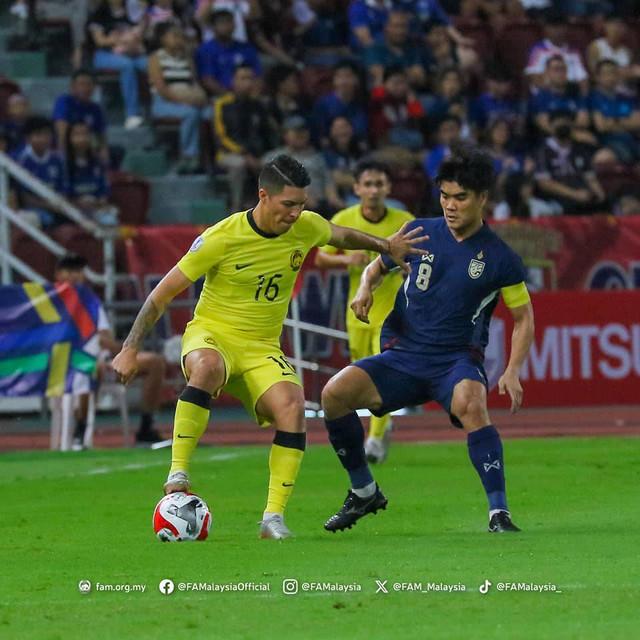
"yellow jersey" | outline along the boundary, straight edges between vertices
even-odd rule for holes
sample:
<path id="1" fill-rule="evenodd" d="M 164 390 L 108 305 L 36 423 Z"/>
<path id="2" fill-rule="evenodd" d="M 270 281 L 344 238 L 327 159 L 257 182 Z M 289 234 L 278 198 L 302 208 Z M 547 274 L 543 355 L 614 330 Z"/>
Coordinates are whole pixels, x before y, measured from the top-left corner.
<path id="1" fill-rule="evenodd" d="M 404 210 L 387 207 L 384 217 L 376 223 L 368 220 L 361 214 L 361 204 L 338 211 L 330 221 L 334 224 L 351 228 L 380 237 L 388 237 L 397 231 L 405 222 L 414 220 L 414 216 Z M 370 324 L 372 328 L 381 326 L 393 307 L 397 292 L 403 280 L 402 272 L 392 272 L 385 277 L 381 285 L 373 292 L 374 303 L 369 313 Z M 361 276 L 365 267 L 358 265 L 349 265 L 349 302 L 353 299 L 359 286 Z M 347 311 L 347 326 L 359 322 L 352 311 L 348 306 Z M 339 250 L 331 246 L 321 246 L 320 250 L 335 255 Z M 379 255 L 375 252 L 368 252 L 371 262 Z M 354 253 L 350 250 L 344 253 Z"/>
<path id="2" fill-rule="evenodd" d="M 209 228 L 194 241 L 188 253 L 176 265 L 188 279 L 195 281 L 204 275 L 206 279 L 194 313 L 194 322 L 223 326 L 225 330 L 247 334 L 258 340 L 277 340 L 280 336 L 297 275 L 310 248 L 327 243 L 331 237 L 331 225 L 317 213 L 305 210 L 288 231 L 280 235 L 267 234 L 258 228 L 250 210 L 236 213 Z"/>

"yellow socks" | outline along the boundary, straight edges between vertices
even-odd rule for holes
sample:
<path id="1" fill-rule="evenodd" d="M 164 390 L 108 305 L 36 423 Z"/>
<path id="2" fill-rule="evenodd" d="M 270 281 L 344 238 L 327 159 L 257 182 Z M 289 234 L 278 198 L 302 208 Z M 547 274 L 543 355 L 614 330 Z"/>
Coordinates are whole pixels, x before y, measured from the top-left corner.
<path id="1" fill-rule="evenodd" d="M 209 417 L 211 395 L 204 390 L 191 386 L 186 386 L 177 402 L 174 423 L 171 466 L 170 473 L 177 471 L 188 471 L 190 460 L 200 438 L 206 429 Z"/>
<path id="2" fill-rule="evenodd" d="M 370 418 L 369 429 L 369 437 L 373 437 L 378 439 L 382 439 L 390 423 L 390 415 L 388 414 L 381 417 L 376 417 L 372 415 Z"/>
<path id="3" fill-rule="evenodd" d="M 269 458 L 270 478 L 267 504 L 264 513 L 276 513 L 283 514 L 297 477 L 303 457 L 306 444 L 306 433 L 293 433 L 276 430 L 274 439 Z"/>

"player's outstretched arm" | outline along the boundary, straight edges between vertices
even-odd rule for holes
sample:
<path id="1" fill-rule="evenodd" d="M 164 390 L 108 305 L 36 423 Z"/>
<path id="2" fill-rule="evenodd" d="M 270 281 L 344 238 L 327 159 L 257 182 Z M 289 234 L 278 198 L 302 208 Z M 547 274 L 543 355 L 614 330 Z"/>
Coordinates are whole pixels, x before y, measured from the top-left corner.
<path id="1" fill-rule="evenodd" d="M 338 226 L 330 223 L 332 234 L 328 244 L 335 247 L 345 249 L 360 249 L 374 251 L 388 256 L 407 273 L 410 273 L 410 267 L 404 260 L 408 254 L 426 254 L 426 251 L 416 248 L 417 245 L 429 239 L 429 235 L 419 236 L 424 227 L 417 227 L 407 232 L 406 227 L 410 222 L 406 222 L 396 233 L 385 239 L 374 236 L 351 228 Z"/>
<path id="2" fill-rule="evenodd" d="M 137 371 L 136 358 L 141 341 L 162 315 L 164 311 L 173 298 L 193 283 L 175 266 L 164 277 L 148 296 L 136 318 L 119 354 L 113 360 L 112 367 L 118 375 L 121 382 L 127 384 L 135 375 Z"/>
<path id="3" fill-rule="evenodd" d="M 369 264 L 362 274 L 359 287 L 354 298 L 351 303 L 350 306 L 357 318 L 364 323 L 369 324 L 368 314 L 373 304 L 373 292 L 382 282 L 388 270 L 382 261 L 379 257 Z"/>
<path id="4" fill-rule="evenodd" d="M 515 413 L 521 407 L 523 392 L 519 377 L 520 372 L 534 338 L 534 317 L 532 305 L 529 301 L 527 304 L 518 307 L 510 308 L 514 321 L 514 328 L 512 334 L 511 350 L 508 365 L 498 382 L 499 394 L 508 393 L 511 399 L 511 413 Z"/>

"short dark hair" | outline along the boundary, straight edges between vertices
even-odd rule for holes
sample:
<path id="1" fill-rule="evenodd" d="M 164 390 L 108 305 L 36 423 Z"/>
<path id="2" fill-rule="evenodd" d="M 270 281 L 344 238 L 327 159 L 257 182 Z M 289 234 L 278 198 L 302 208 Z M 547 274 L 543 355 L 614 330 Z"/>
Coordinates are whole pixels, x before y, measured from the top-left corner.
<path id="1" fill-rule="evenodd" d="M 73 254 L 68 254 L 70 255 L 63 256 L 58 262 L 56 266 L 56 270 L 82 271 L 86 267 L 88 266 L 88 262 L 86 258 L 82 256 Z"/>
<path id="2" fill-rule="evenodd" d="M 298 188 L 303 188 L 309 185 L 311 181 L 310 177 L 306 169 L 302 164 L 292 157 L 284 154 L 281 154 L 269 160 L 260 173 L 258 182 L 259 188 L 264 189 L 271 195 L 276 195 L 282 192 L 286 185 Z"/>
<path id="3" fill-rule="evenodd" d="M 406 77 L 406 71 L 404 67 L 400 65 L 392 65 L 385 68 L 383 74 L 383 82 L 385 82 L 391 77 L 398 75 L 402 75 Z"/>
<path id="4" fill-rule="evenodd" d="M 255 70 L 253 66 L 249 63 L 247 62 L 241 62 L 235 66 L 233 70 L 233 77 L 240 70 L 244 69 L 248 69 L 249 70 L 255 75 Z"/>
<path id="5" fill-rule="evenodd" d="M 81 67 L 75 70 L 74 70 L 71 76 L 72 81 L 76 80 L 79 77 L 84 77 L 82 76 L 90 77 L 92 81 L 95 81 L 95 75 L 92 69 L 85 67 Z"/>
<path id="6" fill-rule="evenodd" d="M 358 163 L 355 169 L 354 174 L 355 181 L 358 182 L 363 173 L 367 171 L 376 171 L 385 174 L 390 181 L 392 177 L 391 169 L 389 165 L 381 161 L 373 159 L 367 159 L 365 158 Z"/>
<path id="7" fill-rule="evenodd" d="M 600 60 L 599 60 L 596 65 L 596 75 L 598 75 L 603 67 L 607 65 L 611 65 L 615 67 L 616 69 L 620 67 L 617 61 L 610 58 L 605 58 Z"/>
<path id="8" fill-rule="evenodd" d="M 566 68 L 567 64 L 565 59 L 563 55 L 559 54 L 552 54 L 546 61 L 545 65 L 545 69 L 549 67 L 551 63 L 555 61 L 561 61 Z"/>
<path id="9" fill-rule="evenodd" d="M 234 20 L 234 16 L 231 10 L 224 8 L 219 8 L 211 11 L 207 17 L 206 22 L 209 26 L 214 26 L 219 20 L 224 18 Z"/>
<path id="10" fill-rule="evenodd" d="M 51 120 L 45 117 L 41 116 L 32 116 L 27 119 L 24 126 L 25 134 L 27 137 L 33 133 L 44 130 L 48 130 L 53 133 L 53 125 Z"/>
<path id="11" fill-rule="evenodd" d="M 360 72 L 359 66 L 351 60 L 346 58 L 342 58 L 333 65 L 332 70 L 334 74 L 338 71 L 343 69 L 347 69 L 351 71 L 354 75 L 359 76 Z"/>
<path id="12" fill-rule="evenodd" d="M 479 193 L 490 191 L 494 180 L 495 173 L 492 158 L 486 153 L 474 148 L 460 148 L 452 155 L 443 161 L 435 181 L 438 186 L 443 182 L 456 182 L 463 188 Z"/>

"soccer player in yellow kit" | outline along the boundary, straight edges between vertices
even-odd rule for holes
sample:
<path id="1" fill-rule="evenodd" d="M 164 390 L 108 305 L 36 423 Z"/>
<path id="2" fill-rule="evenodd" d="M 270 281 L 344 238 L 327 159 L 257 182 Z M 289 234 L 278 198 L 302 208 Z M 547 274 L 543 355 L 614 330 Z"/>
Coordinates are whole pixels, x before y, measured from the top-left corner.
<path id="1" fill-rule="evenodd" d="M 335 224 L 356 229 L 371 234 L 386 236 L 392 234 L 414 218 L 409 212 L 386 206 L 385 201 L 391 190 L 390 168 L 382 162 L 365 160 L 358 164 L 355 173 L 354 193 L 360 197 L 361 203 L 337 212 L 330 222 Z M 350 358 L 352 362 L 380 353 L 380 334 L 384 321 L 393 308 L 397 292 L 403 281 L 402 272 L 391 273 L 374 292 L 374 303 L 369 313 L 369 324 L 363 324 L 348 306 L 346 314 L 346 328 L 349 335 Z M 349 301 L 355 297 L 364 269 L 376 256 L 369 252 L 348 250 L 338 255 L 338 248 L 329 245 L 319 248 L 316 259 L 316 265 L 322 268 L 348 267 L 349 276 Z M 388 452 L 388 439 L 386 434 L 391 422 L 389 415 L 378 417 L 372 415 L 369 424 L 369 434 L 365 444 L 365 452 L 369 462 L 380 463 L 385 460 Z"/>
<path id="2" fill-rule="evenodd" d="M 304 167 L 291 157 L 282 154 L 266 164 L 259 177 L 259 202 L 253 209 L 235 213 L 207 230 L 194 241 L 189 251 L 148 296 L 112 366 L 125 384 L 136 374 L 136 355 L 142 340 L 174 297 L 205 274 L 206 278 L 192 321 L 186 327 L 182 345 L 183 370 L 188 383 L 177 402 L 174 425 L 171 469 L 164 489 L 166 494 L 190 489 L 188 469 L 191 456 L 208 423 L 211 397 L 217 397 L 222 389 L 239 398 L 262 427 L 275 422 L 276 431 L 269 458 L 270 478 L 267 504 L 260 527 L 260 537 L 278 539 L 290 537 L 283 515 L 298 473 L 306 443 L 303 394 L 301 382 L 280 349 L 279 339 L 296 278 L 305 257 L 313 246 L 329 244 L 344 249 L 362 249 L 385 254 L 404 269 L 404 256 L 425 252 L 412 247 L 425 239 L 419 236 L 419 227 L 406 236 L 402 230 L 385 239 L 331 224 L 315 213 L 304 209 L 310 179 Z"/>

